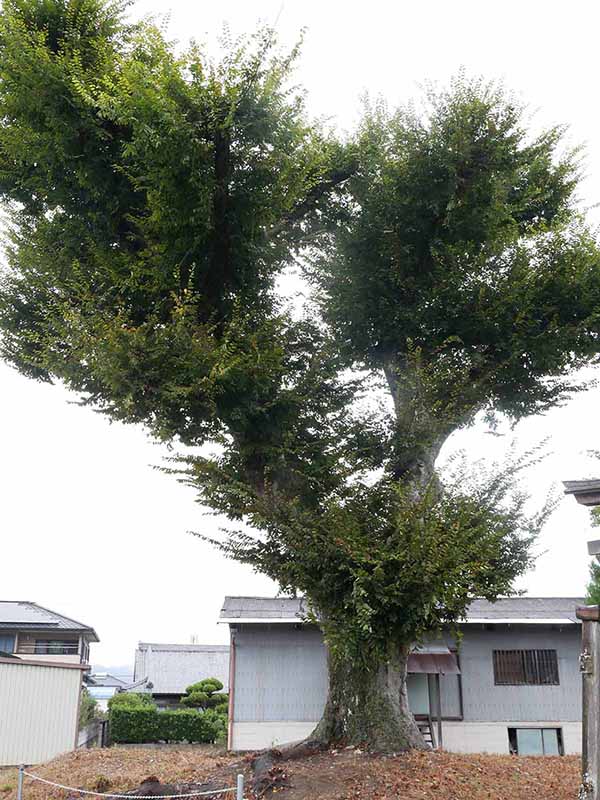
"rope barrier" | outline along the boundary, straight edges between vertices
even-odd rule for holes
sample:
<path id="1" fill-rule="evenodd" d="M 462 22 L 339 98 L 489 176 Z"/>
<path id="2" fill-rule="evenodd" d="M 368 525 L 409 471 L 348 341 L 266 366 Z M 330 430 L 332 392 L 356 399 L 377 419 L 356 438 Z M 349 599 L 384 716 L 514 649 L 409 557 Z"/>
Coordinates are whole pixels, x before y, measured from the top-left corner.
<path id="1" fill-rule="evenodd" d="M 186 798 L 209 797 L 219 794 L 232 793 L 237 791 L 241 800 L 240 787 L 243 787 L 243 776 L 238 776 L 238 786 L 212 790 L 208 791 L 201 791 L 183 794 L 167 795 L 134 795 L 105 793 L 77 788 L 50 781 L 25 770 L 21 768 L 20 775 L 26 776 L 35 781 L 60 789 L 71 792 L 75 792 L 83 795 L 106 798 L 113 800 L 140 800 L 182 800 Z"/>

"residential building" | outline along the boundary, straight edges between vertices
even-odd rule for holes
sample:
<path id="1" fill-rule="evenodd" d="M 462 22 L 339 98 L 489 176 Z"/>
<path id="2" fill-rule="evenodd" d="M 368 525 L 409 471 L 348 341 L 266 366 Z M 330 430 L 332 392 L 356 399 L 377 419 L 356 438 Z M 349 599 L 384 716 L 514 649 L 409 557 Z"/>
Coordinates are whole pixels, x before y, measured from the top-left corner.
<path id="1" fill-rule="evenodd" d="M 108 700 L 116 694 L 127 689 L 131 682 L 106 673 L 92 673 L 86 676 L 85 681 L 87 691 L 90 696 L 95 699 L 98 707 L 102 712 L 108 710 Z"/>
<path id="2" fill-rule="evenodd" d="M 13 656 L 0 657 L 0 767 L 42 763 L 75 748 L 78 742 L 78 716 L 83 672 L 88 668 L 85 664 L 53 662 Z"/>
<path id="3" fill-rule="evenodd" d="M 70 618 L 28 601 L 0 601 L 0 652 L 6 655 L 16 654 L 20 659 L 59 663 L 89 664 L 89 651 L 90 643 L 100 641 L 93 628 Z"/>
<path id="4" fill-rule="evenodd" d="M 475 752 L 537 754 L 579 753 L 581 745 L 581 679 L 579 669 L 580 625 L 574 612 L 581 599 L 517 597 L 490 602 L 474 600 L 460 628 L 460 639 L 448 633 L 414 650 L 409 662 L 408 691 L 412 712 L 447 750 L 458 752 Z M 231 663 L 229 747 L 235 750 L 251 750 L 298 740 L 308 735 L 321 715 L 327 696 L 327 656 L 320 629 L 306 621 L 304 601 L 300 598 L 260 598 L 226 597 L 219 621 L 230 626 Z"/>
<path id="5" fill-rule="evenodd" d="M 188 686 L 206 678 L 213 677 L 222 682 L 224 687 L 223 691 L 227 693 L 229 682 L 229 645 L 177 644 L 164 644 L 140 642 L 135 654 L 134 687 L 128 690 L 150 692 L 159 707 L 177 707 Z"/>

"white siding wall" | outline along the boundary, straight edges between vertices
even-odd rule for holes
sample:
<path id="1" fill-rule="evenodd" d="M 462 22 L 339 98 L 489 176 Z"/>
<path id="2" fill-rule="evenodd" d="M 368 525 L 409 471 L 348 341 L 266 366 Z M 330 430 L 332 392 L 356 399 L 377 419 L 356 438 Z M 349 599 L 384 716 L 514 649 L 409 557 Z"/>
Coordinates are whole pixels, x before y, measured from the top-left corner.
<path id="1" fill-rule="evenodd" d="M 443 722 L 443 744 L 445 750 L 457 753 L 480 753 L 509 754 L 508 727 L 553 727 L 562 728 L 564 751 L 566 755 L 581 754 L 581 723 L 574 722 L 552 721 L 541 723 L 536 721 L 530 722 L 514 721 L 477 723 L 447 721 Z M 267 748 L 301 740 L 310 735 L 316 723 L 282 722 L 235 722 L 231 750 L 243 751 Z"/>
<path id="2" fill-rule="evenodd" d="M 18 659 L 25 661 L 42 661 L 50 663 L 63 664 L 81 664 L 81 657 L 77 654 L 66 655 L 54 654 L 18 653 Z"/>
<path id="3" fill-rule="evenodd" d="M 316 722 L 279 721 L 277 722 L 236 722 L 233 727 L 231 749 L 235 751 L 245 751 L 269 748 L 302 740 L 308 737 L 315 728 Z"/>
<path id="4" fill-rule="evenodd" d="M 24 663 L 16 664 L 0 663 L 0 766 L 41 763 L 74 748 L 77 731 L 77 721 L 81 681 L 81 670 L 56 666 L 38 666 Z"/>
<path id="5" fill-rule="evenodd" d="M 564 752 L 568 755 L 581 753 L 582 727 L 580 722 L 551 721 L 519 721 L 487 722 L 443 722 L 443 742 L 445 750 L 461 753 L 477 753 L 484 752 L 498 754 L 509 754 L 508 728 L 537 727 L 562 728 Z"/>

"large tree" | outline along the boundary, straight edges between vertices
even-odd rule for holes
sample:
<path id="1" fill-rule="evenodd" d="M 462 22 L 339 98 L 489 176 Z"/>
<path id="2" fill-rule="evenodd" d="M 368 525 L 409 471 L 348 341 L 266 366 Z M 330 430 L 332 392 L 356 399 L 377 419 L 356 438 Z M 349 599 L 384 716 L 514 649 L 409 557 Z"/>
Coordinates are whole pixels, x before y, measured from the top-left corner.
<path id="1" fill-rule="evenodd" d="M 3 356 L 23 373 L 40 380 L 61 380 L 90 404 L 116 419 L 145 424 L 154 437 L 183 446 L 214 445 L 173 465 L 173 471 L 198 489 L 200 499 L 238 525 L 218 547 L 278 580 L 284 592 L 304 591 L 329 647 L 330 688 L 328 704 L 313 737 L 324 743 L 342 739 L 389 751 L 424 745 L 408 709 L 405 678 L 409 648 L 430 632 L 461 620 L 472 597 L 505 594 L 530 562 L 529 548 L 543 516 L 529 517 L 511 471 L 435 475 L 435 461 L 447 436 L 483 411 L 519 416 L 550 408 L 576 388 L 569 375 L 599 352 L 600 269 L 596 242 L 576 213 L 577 156 L 561 153 L 562 131 L 554 129 L 529 137 L 523 110 L 499 89 L 465 79 L 430 97 L 424 113 L 367 108 L 357 135 L 345 143 L 309 120 L 288 79 L 296 53 L 280 56 L 267 30 L 245 43 L 229 43 L 222 61 L 214 62 L 195 47 L 179 57 L 152 24 L 127 25 L 119 6 L 96 0 L 6 0 L 0 19 L 0 191 L 9 212 L 7 261 L 0 294 Z M 287 312 L 280 297 L 281 274 L 299 256 L 317 302 Z M 388 389 L 391 404 L 372 402 Z"/>

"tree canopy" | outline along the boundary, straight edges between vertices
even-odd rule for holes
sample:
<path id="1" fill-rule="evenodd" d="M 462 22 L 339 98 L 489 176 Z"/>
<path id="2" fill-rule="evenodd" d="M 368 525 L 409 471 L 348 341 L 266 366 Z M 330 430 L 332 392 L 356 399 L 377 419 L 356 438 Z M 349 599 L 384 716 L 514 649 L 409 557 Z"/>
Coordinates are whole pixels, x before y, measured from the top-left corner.
<path id="1" fill-rule="evenodd" d="M 344 139 L 308 116 L 302 95 L 289 81 L 298 52 L 281 53 L 269 29 L 227 46 L 218 61 L 194 45 L 180 55 L 152 23 L 126 24 L 123 5 L 102 0 L 6 0 L 0 18 L 0 194 L 8 211 L 7 262 L 0 288 L 1 354 L 21 372 L 39 380 L 59 380 L 113 419 L 146 425 L 153 436 L 180 447 L 213 444 L 212 450 L 185 452 L 171 470 L 198 490 L 199 499 L 237 526 L 217 547 L 277 580 L 284 592 L 304 591 L 329 644 L 331 688 L 323 739 L 344 738 L 394 750 L 420 741 L 404 703 L 407 651 L 432 630 L 459 622 L 474 595 L 491 599 L 512 591 L 513 580 L 531 564 L 530 547 L 545 516 L 528 514 L 525 497 L 514 484 L 527 458 L 497 472 L 481 468 L 437 475 L 434 463 L 446 438 L 482 411 L 519 417 L 550 408 L 578 389 L 573 369 L 596 358 L 599 347 L 600 272 L 597 242 L 577 210 L 578 153 L 565 151 L 562 128 L 530 134 L 526 112 L 503 88 L 461 76 L 448 89 L 430 92 L 422 111 L 367 104 L 358 131 Z M 302 308 L 287 308 L 280 288 L 291 264 L 302 266 L 312 297 Z"/>

